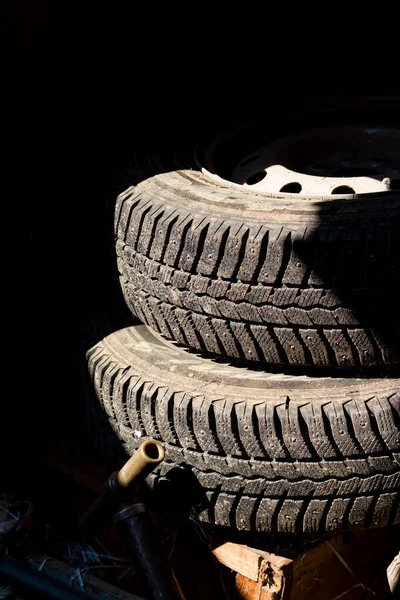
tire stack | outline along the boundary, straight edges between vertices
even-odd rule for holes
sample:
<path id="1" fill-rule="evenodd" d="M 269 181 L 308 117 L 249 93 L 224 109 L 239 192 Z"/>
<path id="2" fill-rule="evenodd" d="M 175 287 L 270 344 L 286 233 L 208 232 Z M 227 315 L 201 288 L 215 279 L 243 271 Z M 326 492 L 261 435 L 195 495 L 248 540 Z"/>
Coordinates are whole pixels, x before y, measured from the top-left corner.
<path id="1" fill-rule="evenodd" d="M 115 208 L 115 238 L 120 282 L 124 300 L 136 321 L 101 340 L 87 352 L 88 369 L 95 393 L 88 410 L 99 454 L 116 468 L 145 438 L 155 438 L 165 444 L 166 460 L 149 480 L 156 490 L 169 482 L 175 472 L 184 472 L 197 482 L 204 498 L 198 517 L 203 521 L 244 530 L 264 532 L 317 532 L 384 526 L 399 522 L 400 454 L 400 409 L 398 287 L 400 271 L 400 193 L 396 191 L 326 198 L 283 193 L 263 194 L 248 185 L 238 185 L 202 169 L 192 147 L 140 160 L 128 170 L 126 190 L 118 196 Z"/>

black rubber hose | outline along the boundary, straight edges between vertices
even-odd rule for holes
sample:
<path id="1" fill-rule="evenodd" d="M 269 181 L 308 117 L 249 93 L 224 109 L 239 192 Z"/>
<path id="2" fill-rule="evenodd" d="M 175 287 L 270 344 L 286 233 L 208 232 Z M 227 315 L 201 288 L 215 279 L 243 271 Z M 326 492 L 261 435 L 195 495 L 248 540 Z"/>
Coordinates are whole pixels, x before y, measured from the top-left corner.
<path id="1" fill-rule="evenodd" d="M 144 504 L 138 503 L 123 508 L 114 515 L 114 522 L 127 549 L 130 553 L 134 567 L 141 575 L 148 597 L 152 600 L 178 600 L 182 598 L 177 588 L 172 571 L 164 555 L 162 547 Z"/>

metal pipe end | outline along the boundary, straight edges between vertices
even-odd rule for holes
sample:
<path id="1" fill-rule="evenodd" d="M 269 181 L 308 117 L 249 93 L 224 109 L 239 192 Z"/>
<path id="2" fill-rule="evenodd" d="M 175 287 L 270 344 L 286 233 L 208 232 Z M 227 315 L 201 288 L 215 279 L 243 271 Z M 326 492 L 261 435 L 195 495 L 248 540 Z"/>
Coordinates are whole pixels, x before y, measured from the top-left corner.
<path id="1" fill-rule="evenodd" d="M 157 464 L 161 463 L 164 459 L 165 455 L 165 450 L 163 446 L 159 442 L 155 440 L 147 440 L 139 447 L 138 451 L 141 451 L 148 462 Z"/>
<path id="2" fill-rule="evenodd" d="M 132 484 L 136 480 L 145 478 L 160 463 L 164 460 L 165 454 L 164 448 L 159 441 L 150 439 L 143 442 L 141 445 L 132 456 L 125 464 L 118 473 L 117 478 L 118 482 L 121 487 L 126 488 Z"/>

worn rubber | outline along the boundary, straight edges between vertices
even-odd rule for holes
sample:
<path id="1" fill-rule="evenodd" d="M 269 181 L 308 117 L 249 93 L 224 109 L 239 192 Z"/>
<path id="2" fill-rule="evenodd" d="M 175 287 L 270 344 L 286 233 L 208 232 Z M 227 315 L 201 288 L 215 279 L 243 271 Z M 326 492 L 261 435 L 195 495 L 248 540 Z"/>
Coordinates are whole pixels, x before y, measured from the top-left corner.
<path id="1" fill-rule="evenodd" d="M 156 487 L 178 468 L 190 469 L 208 498 L 208 505 L 199 516 L 202 520 L 247 530 L 303 532 L 381 526 L 399 522 L 400 470 L 400 379 L 336 378 L 281 375 L 234 365 L 192 354 L 159 336 L 142 324 L 117 330 L 92 347 L 87 354 L 88 370 L 95 394 L 90 397 L 88 415 L 99 452 L 112 468 L 117 468 L 146 438 L 155 438 L 165 444 L 166 460 L 150 480 Z"/>
<path id="2" fill-rule="evenodd" d="M 187 347 L 229 357 L 286 366 L 360 368 L 398 365 L 400 360 L 400 335 L 397 286 L 400 269 L 400 193 L 370 194 L 349 199 L 327 200 L 323 198 L 306 199 L 282 194 L 272 197 L 217 184 L 199 171 L 187 168 L 194 160 L 153 157 L 146 162 L 135 164 L 126 176 L 127 190 L 118 196 L 115 213 L 115 235 L 121 285 L 126 303 L 134 315 L 162 335 Z"/>

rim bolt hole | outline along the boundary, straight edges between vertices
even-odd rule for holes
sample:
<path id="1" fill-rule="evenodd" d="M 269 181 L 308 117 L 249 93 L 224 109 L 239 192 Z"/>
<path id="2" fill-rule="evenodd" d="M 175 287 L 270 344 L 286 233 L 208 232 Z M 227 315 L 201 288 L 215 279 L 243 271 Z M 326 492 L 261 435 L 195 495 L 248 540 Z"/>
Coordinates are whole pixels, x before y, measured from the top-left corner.
<path id="1" fill-rule="evenodd" d="M 300 183 L 296 182 L 292 182 L 287 184 L 286 184 L 278 191 L 285 193 L 300 193 L 302 189 L 302 187 Z"/>
<path id="2" fill-rule="evenodd" d="M 247 178 L 246 183 L 249 185 L 254 185 L 258 183 L 263 180 L 266 176 L 267 175 L 266 171 L 258 171 Z"/>
<path id="3" fill-rule="evenodd" d="M 343 185 L 344 186 L 339 186 L 333 189 L 331 193 L 334 194 L 354 194 L 355 192 L 355 190 L 349 186 Z"/>

